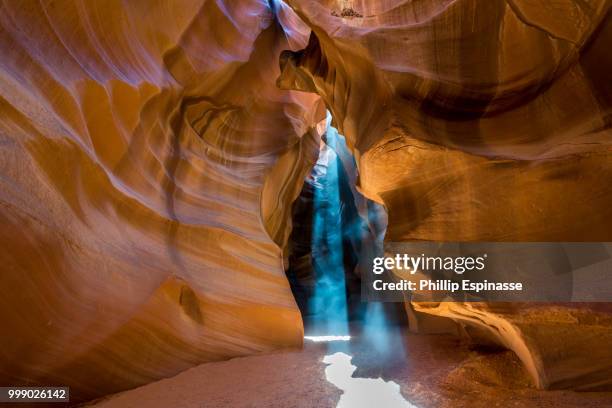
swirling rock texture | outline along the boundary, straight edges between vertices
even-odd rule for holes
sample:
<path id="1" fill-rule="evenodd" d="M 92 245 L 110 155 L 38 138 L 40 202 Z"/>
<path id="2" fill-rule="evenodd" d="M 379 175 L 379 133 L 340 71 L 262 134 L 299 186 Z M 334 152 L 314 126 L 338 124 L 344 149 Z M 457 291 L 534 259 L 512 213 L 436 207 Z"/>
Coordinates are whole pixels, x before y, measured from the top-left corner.
<path id="1" fill-rule="evenodd" d="M 279 90 L 276 86 L 281 50 L 305 48 L 309 31 L 285 5 L 274 9 L 262 1 L 161 1 L 149 2 L 93 1 L 3 2 L 0 8 L 0 166 L 0 216 L 3 222 L 0 231 L 0 314 L 3 322 L 0 357 L 0 381 L 4 384 L 64 384 L 72 387 L 71 401 L 86 400 L 172 375 L 198 363 L 302 344 L 303 325 L 284 273 L 285 243 L 290 231 L 290 207 L 317 156 L 325 111 L 317 95 Z"/>
<path id="2" fill-rule="evenodd" d="M 573 241 L 610 240 L 612 234 L 611 139 L 612 73 L 610 1 L 444 0 L 285 0 L 197 0 L 133 2 L 53 1 L 0 3 L 0 218 L 0 308 L 3 325 L 0 352 L 0 378 L 4 384 L 69 384 L 75 400 L 85 400 L 175 374 L 197 363 L 301 344 L 304 328 L 285 276 L 291 206 L 318 154 L 325 104 L 357 161 L 360 192 L 387 207 L 389 222 L 386 240 L 472 240 Z M 531 315 L 518 305 L 503 311 L 454 303 L 419 310 L 497 333 L 490 337 L 514 350 L 533 374 L 536 385 L 587 388 L 610 386 L 609 324 L 586 307 L 585 315 L 557 313 L 558 321 L 574 321 L 561 331 L 546 332 L 555 309 L 543 307 Z M 578 348 L 601 350 L 599 366 L 585 352 L 570 354 Z M 504 330 L 509 325 L 534 328 L 539 334 L 516 338 L 526 330 Z M 536 359 L 534 350 L 557 350 L 547 358 Z"/>
<path id="3" fill-rule="evenodd" d="M 313 32 L 306 50 L 283 53 L 280 87 L 316 92 L 325 100 L 340 132 L 344 134 L 356 157 L 360 173 L 359 188 L 368 197 L 384 204 L 388 211 L 387 241 L 435 240 L 450 241 L 606 241 L 612 239 L 611 138 L 612 89 L 609 76 L 612 64 L 607 48 L 612 41 L 611 1 L 534 2 L 518 0 L 470 1 L 287 1 Z M 412 321 L 429 330 L 459 330 L 476 341 L 495 342 L 511 349 L 521 358 L 538 388 L 609 389 L 612 385 L 612 353 L 608 345 L 612 336 L 609 305 L 581 308 L 561 306 L 477 305 L 450 303 L 406 305 Z M 428 319 L 419 313 L 451 318 L 459 327 Z"/>
<path id="4" fill-rule="evenodd" d="M 608 346 L 612 341 L 612 316 L 608 303 L 602 306 L 586 305 L 558 305 L 536 306 L 529 304 L 491 304 L 446 302 L 437 304 L 413 303 L 411 306 L 415 312 L 450 319 L 457 323 L 461 335 L 476 344 L 488 346 L 501 346 L 513 351 L 518 356 L 535 386 L 541 389 L 570 389 L 586 391 L 601 390 L 610 390 L 611 360 L 611 352 Z"/>

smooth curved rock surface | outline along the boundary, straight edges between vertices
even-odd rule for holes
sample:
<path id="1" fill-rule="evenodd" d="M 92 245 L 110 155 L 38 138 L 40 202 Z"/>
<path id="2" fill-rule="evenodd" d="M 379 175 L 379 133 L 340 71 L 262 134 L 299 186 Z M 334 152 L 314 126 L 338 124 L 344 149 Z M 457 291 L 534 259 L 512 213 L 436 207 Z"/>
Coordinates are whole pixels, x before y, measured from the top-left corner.
<path id="1" fill-rule="evenodd" d="M 0 5 L 0 174 L 0 247 L 0 317 L 3 323 L 0 357 L 0 379 L 3 384 L 63 384 L 72 387 L 72 401 L 89 399 L 175 374 L 198 363 L 302 344 L 303 324 L 284 273 L 285 244 L 290 231 L 290 207 L 318 154 L 321 130 L 315 125 L 325 118 L 325 109 L 316 95 L 280 90 L 275 86 L 280 51 L 305 47 L 309 31 L 284 4 L 274 11 L 265 1 L 238 1 L 73 2 L 10 2 Z"/>
<path id="2" fill-rule="evenodd" d="M 284 52 L 281 57 L 282 74 L 278 82 L 280 87 L 319 93 L 334 116 L 335 125 L 353 149 L 359 167 L 359 188 L 366 196 L 385 205 L 388 212 L 387 241 L 610 241 L 612 237 L 612 129 L 612 89 L 610 79 L 612 63 L 608 49 L 612 39 L 612 2 L 603 0 L 590 2 L 567 1 L 538 3 L 518 0 L 380 1 L 287 1 L 313 32 L 305 50 Z M 487 341 L 514 350 L 527 368 L 536 386 L 544 388 L 611 389 L 610 307 L 564 305 L 563 313 L 554 305 L 535 307 L 513 305 L 500 312 L 496 306 L 445 303 L 433 306 L 415 304 L 406 306 L 414 331 L 455 332 L 462 327 L 486 336 Z"/>
<path id="3" fill-rule="evenodd" d="M 355 1 L 309 0 L 200 0 L 137 2 L 63 2 L 4 2 L 0 8 L 0 246 L 0 317 L 4 323 L 0 355 L 0 379 L 6 383 L 70 385 L 76 402 L 170 376 L 197 363 L 302 344 L 303 326 L 285 275 L 291 206 L 317 157 L 326 106 L 356 157 L 359 191 L 388 209 L 387 240 L 612 241 L 612 131 L 612 59 L 608 49 L 612 39 L 611 0 L 536 2 L 524 0 Z M 609 369 L 594 365 L 581 344 L 610 348 L 593 336 L 593 342 L 559 343 L 558 362 L 545 358 L 531 369 L 537 385 L 585 389 L 608 384 L 596 375 Z M 493 311 L 473 325 L 491 333 L 509 323 L 524 331 L 520 307 L 506 313 L 508 323 L 499 323 Z M 528 353 L 513 348 L 527 366 L 546 344 L 540 331 L 531 347 L 525 333 L 497 339 L 512 349 L 511 340 L 524 339 Z M 428 312 L 463 322 L 472 311 L 469 305 L 456 304 Z M 558 337 L 582 332 L 582 319 L 568 332 L 551 331 Z M 535 328 L 546 322 L 533 314 Z M 594 367 L 582 373 L 576 367 Z"/>
<path id="4" fill-rule="evenodd" d="M 541 389 L 560 389 L 569 388 L 584 391 L 609 390 L 611 386 L 612 370 L 611 353 L 608 346 L 612 341 L 612 314 L 609 307 L 581 306 L 522 304 L 491 304 L 446 302 L 442 303 L 416 303 L 411 304 L 416 312 L 451 319 L 459 324 L 464 337 L 477 344 L 487 346 L 500 345 L 515 352 L 528 372 L 534 385 Z"/>
<path id="5" fill-rule="evenodd" d="M 354 149 L 360 172 L 359 186 L 365 195 L 384 204 L 389 212 L 388 240 L 505 241 L 603 241 L 611 239 L 612 187 L 602 181 L 612 177 L 610 117 L 612 102 L 609 74 L 612 64 L 607 48 L 612 36 L 611 1 L 557 2 L 549 7 L 521 1 L 487 1 L 458 0 L 434 2 L 389 1 L 372 7 L 363 2 L 288 1 L 314 32 L 305 51 L 283 53 L 283 73 L 278 83 L 285 88 L 309 90 L 322 96 L 331 111 L 337 127 Z M 362 17 L 337 17 L 330 12 L 350 3 Z"/>

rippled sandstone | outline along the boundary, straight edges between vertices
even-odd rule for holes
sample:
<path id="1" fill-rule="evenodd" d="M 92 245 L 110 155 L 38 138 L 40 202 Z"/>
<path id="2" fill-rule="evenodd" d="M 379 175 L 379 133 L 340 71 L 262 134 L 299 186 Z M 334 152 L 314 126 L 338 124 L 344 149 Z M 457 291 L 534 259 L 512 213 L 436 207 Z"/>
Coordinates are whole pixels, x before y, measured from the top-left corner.
<path id="1" fill-rule="evenodd" d="M 612 65 L 608 50 L 612 37 L 611 1 L 536 3 L 518 0 L 480 2 L 467 0 L 429 2 L 411 1 L 287 1 L 313 32 L 305 50 L 282 53 L 280 87 L 319 93 L 330 110 L 336 126 L 352 148 L 358 164 L 360 192 L 384 205 L 388 212 L 387 241 L 608 241 L 612 239 L 612 156 L 612 89 L 609 76 Z M 537 388 L 611 389 L 612 353 L 608 345 L 612 336 L 609 304 L 528 307 L 527 305 L 406 304 L 413 331 L 455 332 L 477 343 L 501 345 L 514 351 L 521 359 Z"/>
<path id="2" fill-rule="evenodd" d="M 326 114 L 316 95 L 279 90 L 275 84 L 281 50 L 304 48 L 309 31 L 286 6 L 274 11 L 261 1 L 219 2 L 208 1 L 104 2 L 60 1 L 51 3 L 10 2 L 0 5 L 0 167 L 0 246 L 0 308 L 3 325 L 0 377 L 2 384 L 64 384 L 72 387 L 72 401 L 92 398 L 175 374 L 198 363 L 302 344 L 303 331 L 301 318 L 285 276 L 285 244 L 290 231 L 290 206 L 318 154 L 321 129 L 316 127 Z"/>
<path id="3" fill-rule="evenodd" d="M 357 160 L 359 192 L 385 206 L 389 214 L 386 240 L 601 241 L 612 239 L 611 135 L 612 73 L 610 1 L 536 3 L 523 0 L 355 1 L 218 1 L 66 2 L 4 2 L 0 7 L 0 212 L 1 316 L 3 324 L 0 377 L 4 383 L 60 383 L 72 386 L 75 399 L 88 399 L 172 375 L 198 363 L 302 344 L 302 321 L 285 276 L 291 207 L 318 155 L 326 105 Z M 500 330 L 500 326 L 518 327 L 523 310 L 516 306 L 502 313 L 459 303 L 436 307 L 406 306 L 476 328 L 517 353 L 540 387 L 603 387 L 610 386 L 609 323 L 584 315 L 602 335 L 583 342 L 584 318 L 566 330 L 546 330 L 556 309 L 545 310 L 527 324 L 540 330 L 533 336 Z M 552 337 L 575 336 L 573 344 L 561 341 L 552 357 L 531 364 Z M 591 370 L 590 348 L 602 363 Z"/>

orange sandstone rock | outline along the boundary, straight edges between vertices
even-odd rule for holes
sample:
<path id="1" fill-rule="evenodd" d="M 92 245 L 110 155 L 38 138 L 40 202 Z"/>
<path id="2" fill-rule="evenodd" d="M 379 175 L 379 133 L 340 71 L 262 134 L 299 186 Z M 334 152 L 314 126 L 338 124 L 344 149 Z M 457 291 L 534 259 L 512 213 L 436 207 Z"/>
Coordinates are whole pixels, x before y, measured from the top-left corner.
<path id="1" fill-rule="evenodd" d="M 290 229 L 290 206 L 318 153 L 320 134 L 315 125 L 325 116 L 317 95 L 279 90 L 275 84 L 281 50 L 303 48 L 309 31 L 286 6 L 275 15 L 265 2 L 247 0 L 238 2 L 193 1 L 5 3 L 0 8 L 0 216 L 3 222 L 0 231 L 0 316 L 3 322 L 0 358 L 0 379 L 3 384 L 62 384 L 72 387 L 72 401 L 89 399 L 170 376 L 198 363 L 302 344 L 303 324 L 284 273 L 284 248 Z"/>

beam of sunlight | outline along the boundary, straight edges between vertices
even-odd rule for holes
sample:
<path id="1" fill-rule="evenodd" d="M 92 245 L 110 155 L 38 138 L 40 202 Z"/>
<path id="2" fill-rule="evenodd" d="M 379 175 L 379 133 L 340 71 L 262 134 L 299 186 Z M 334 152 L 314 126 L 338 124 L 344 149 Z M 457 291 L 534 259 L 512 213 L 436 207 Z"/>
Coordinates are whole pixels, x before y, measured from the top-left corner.
<path id="1" fill-rule="evenodd" d="M 322 342 L 343 341 L 349 341 L 351 340 L 351 336 L 347 335 L 338 336 L 330 335 L 326 335 L 324 336 L 304 336 L 304 339 L 309 341 L 318 342 Z"/>
<path id="2" fill-rule="evenodd" d="M 338 335 L 348 335 L 348 312 L 344 271 L 341 216 L 342 206 L 339 189 L 338 168 L 338 158 L 331 146 L 335 146 L 337 132 L 331 131 L 329 125 L 332 118 L 328 117 L 327 144 L 322 146 L 319 157 L 314 169 L 314 182 L 312 244 L 312 255 L 315 278 L 314 292 L 310 302 L 310 308 L 313 312 L 314 316 L 311 329 L 314 335 L 325 335 L 331 333 Z"/>
<path id="3" fill-rule="evenodd" d="M 404 357 L 404 348 L 402 340 L 403 338 L 402 334 L 403 328 L 390 324 L 384 310 L 384 303 L 378 302 L 371 302 L 366 305 L 366 309 L 364 314 L 362 340 L 366 344 L 381 357 L 386 357 L 393 356 L 394 359 L 399 359 Z"/>
<path id="4" fill-rule="evenodd" d="M 332 384 L 343 391 L 336 408 L 367 408 L 374 407 L 397 408 L 418 408 L 404 399 L 400 392 L 400 386 L 396 383 L 392 381 L 385 381 L 381 378 L 354 378 L 352 376 L 357 367 L 351 364 L 352 357 L 342 352 L 335 352 L 337 353 L 325 356 L 323 362 L 328 365 L 325 370 L 326 379 Z"/>

